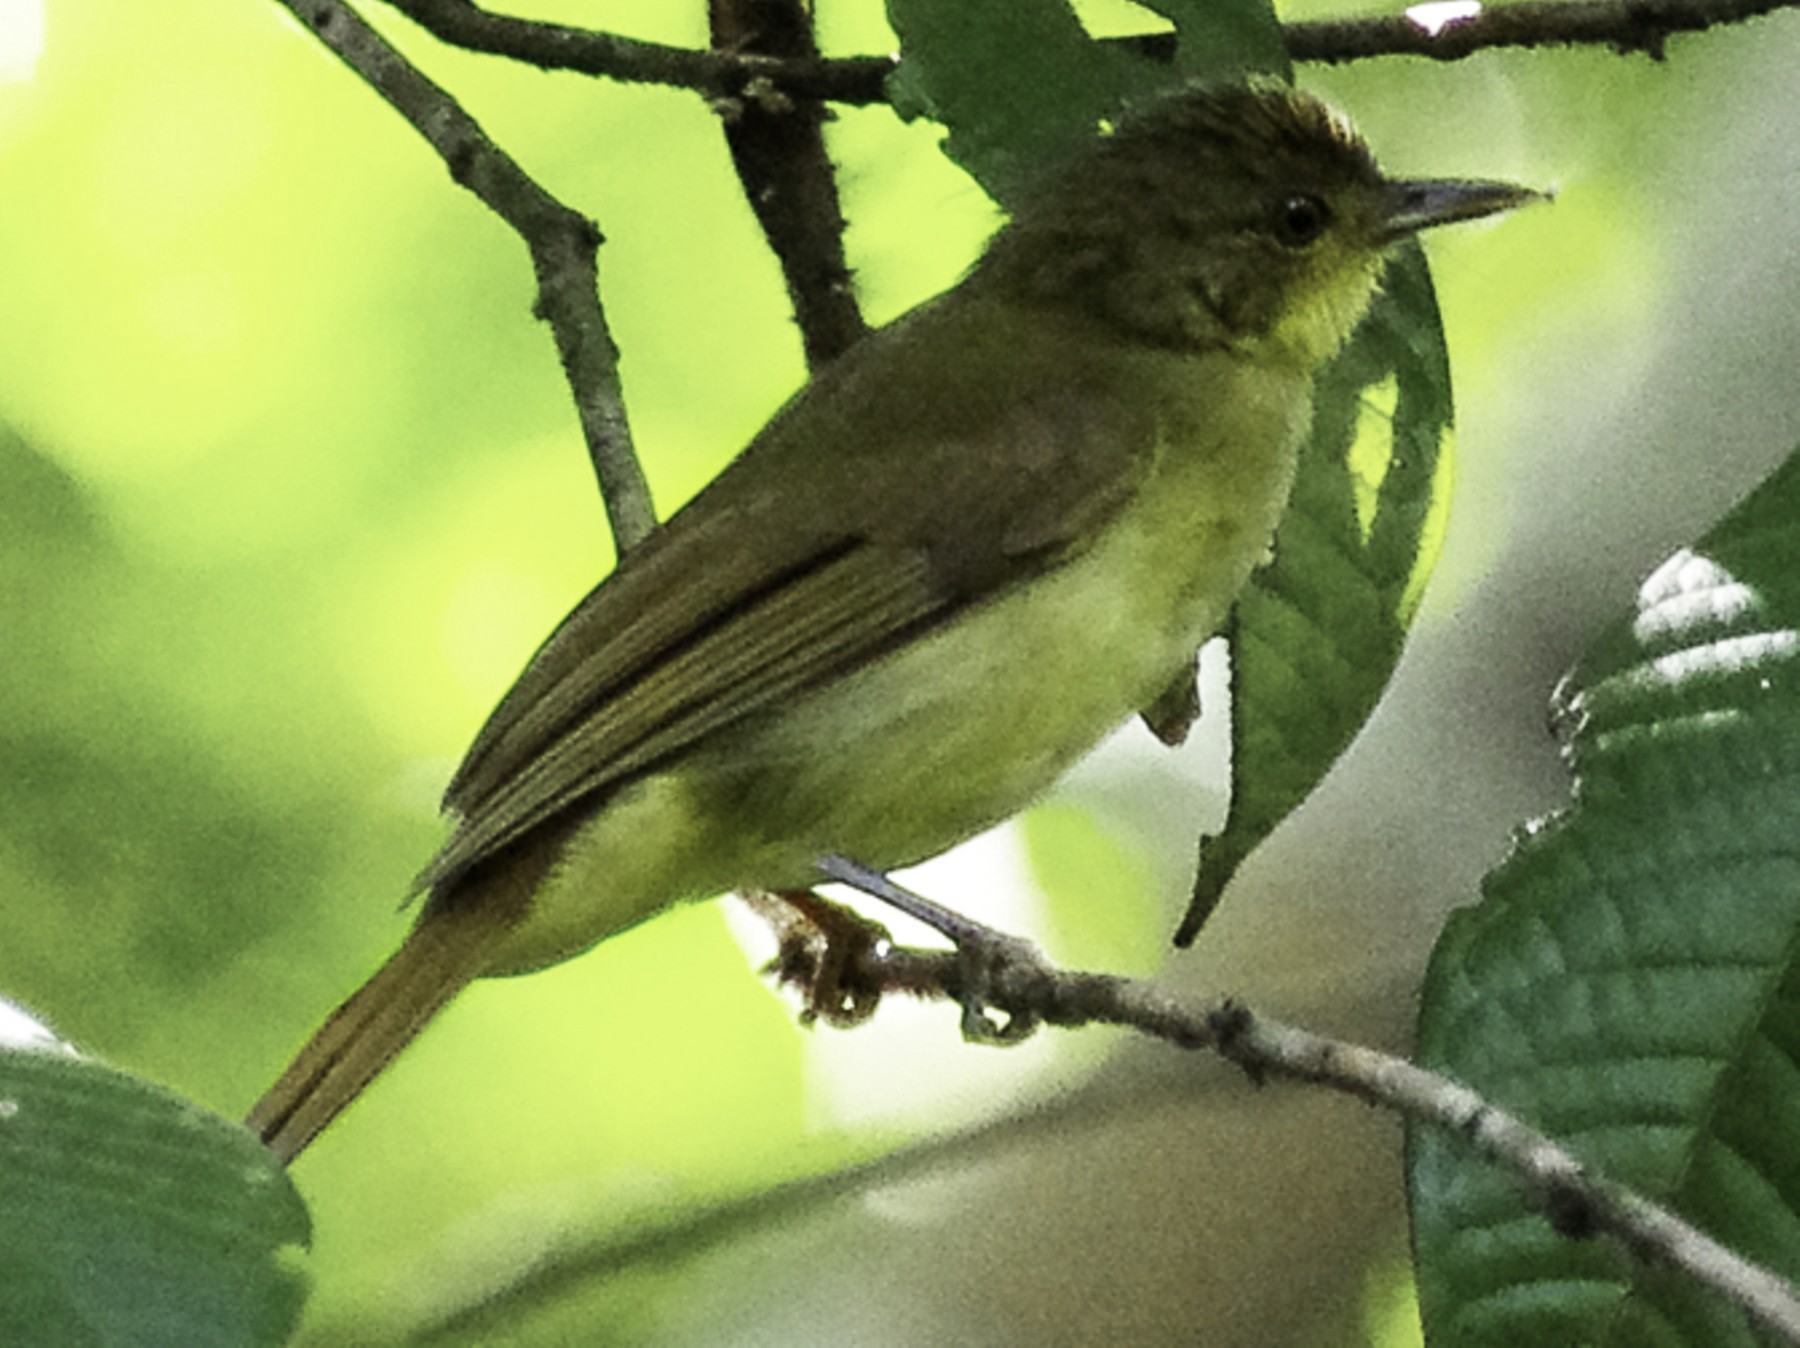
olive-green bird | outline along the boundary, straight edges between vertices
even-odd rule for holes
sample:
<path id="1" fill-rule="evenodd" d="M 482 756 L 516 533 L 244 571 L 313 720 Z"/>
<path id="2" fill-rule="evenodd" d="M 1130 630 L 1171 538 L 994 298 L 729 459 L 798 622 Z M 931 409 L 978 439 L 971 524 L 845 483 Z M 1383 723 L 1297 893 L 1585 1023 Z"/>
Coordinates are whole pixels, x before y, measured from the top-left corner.
<path id="1" fill-rule="evenodd" d="M 800 390 L 726 470 L 594 589 L 549 637 L 482 729 L 445 795 L 456 830 L 416 882 L 427 898 L 402 948 L 325 1023 L 248 1119 L 281 1158 L 295 1157 L 469 980 L 553 965 L 678 902 L 737 889 L 803 890 L 829 855 L 885 871 L 930 857 L 1019 811 L 1124 719 L 1191 696 L 1194 658 L 1273 544 L 1310 416 L 1313 377 L 1363 317 L 1379 282 L 1385 248 L 1427 226 L 1503 211 L 1536 195 L 1504 183 L 1389 181 L 1349 125 L 1311 97 L 1266 86 L 1190 92 L 1124 121 L 1038 184 L 960 284 L 865 339 Z"/>

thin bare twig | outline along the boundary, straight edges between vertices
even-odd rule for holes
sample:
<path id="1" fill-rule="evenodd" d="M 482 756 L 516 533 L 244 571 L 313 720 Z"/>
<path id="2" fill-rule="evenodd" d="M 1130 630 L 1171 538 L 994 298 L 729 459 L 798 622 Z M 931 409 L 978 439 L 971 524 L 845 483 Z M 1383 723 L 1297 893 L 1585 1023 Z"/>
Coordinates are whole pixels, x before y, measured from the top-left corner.
<path id="1" fill-rule="evenodd" d="M 889 990 L 1003 1011 L 1017 1023 L 1125 1026 L 1184 1048 L 1215 1050 L 1258 1080 L 1277 1077 L 1324 1086 L 1446 1130 L 1513 1175 L 1557 1230 L 1571 1236 L 1610 1234 L 1642 1258 L 1664 1261 L 1729 1299 L 1788 1343 L 1800 1344 L 1800 1289 L 1722 1246 L 1692 1225 L 1623 1186 L 1591 1173 L 1564 1148 L 1463 1085 L 1396 1056 L 1260 1017 L 1230 1001 L 1203 1008 L 1172 997 L 1145 980 L 1055 968 L 1015 939 L 997 934 L 973 959 L 969 953 L 871 945 L 855 951 L 842 977 L 865 998 Z M 806 986 L 805 969 L 781 968 L 783 979 Z"/>
<path id="2" fill-rule="evenodd" d="M 794 97 L 763 82 L 751 82 L 739 96 L 714 100 L 743 190 L 783 271 L 809 368 L 815 371 L 866 335 L 867 327 L 855 298 L 843 246 L 844 224 L 834 171 L 823 141 L 824 108 L 818 100 Z M 817 59 L 807 0 L 709 0 L 712 43 L 717 51 Z"/>
<path id="3" fill-rule="evenodd" d="M 1336 64 L 1382 56 L 1409 55 L 1450 62 L 1488 49 L 1591 45 L 1606 46 L 1621 54 L 1640 52 L 1660 61 L 1669 36 L 1743 22 L 1781 8 L 1796 7 L 1800 0 L 1526 0 L 1522 3 L 1489 5 L 1473 18 L 1452 22 L 1435 34 L 1403 14 L 1294 23 L 1283 28 L 1289 53 L 1295 61 Z"/>
<path id="4" fill-rule="evenodd" d="M 389 0 L 447 44 L 509 57 L 546 69 L 562 69 L 617 79 L 692 88 L 714 97 L 740 97 L 751 84 L 776 89 L 790 97 L 820 99 L 854 106 L 886 102 L 886 81 L 898 66 L 891 55 L 819 59 L 698 51 L 629 39 L 608 33 L 487 12 L 468 0 Z M 1476 18 L 1450 23 L 1436 33 L 1403 14 L 1292 23 L 1282 28 L 1290 56 L 1297 62 L 1334 64 L 1400 54 L 1452 62 L 1494 48 L 1595 45 L 1662 58 L 1668 36 L 1743 22 L 1779 9 L 1800 6 L 1800 0 L 1528 0 L 1485 8 Z M 1165 59 L 1174 49 L 1171 35 L 1109 39 L 1154 59 Z"/>
<path id="5" fill-rule="evenodd" d="M 623 37 L 610 33 L 489 12 L 466 0 L 389 0 L 390 4 L 444 42 L 469 50 L 509 57 L 546 70 L 564 70 L 620 80 L 690 88 L 715 98 L 740 98 L 754 82 L 789 95 L 859 106 L 886 102 L 885 80 L 897 65 L 892 57 L 876 56 L 833 59 L 794 58 L 688 49 Z"/>
<path id="6" fill-rule="evenodd" d="M 454 98 L 411 65 L 342 0 L 278 0 L 407 120 L 443 159 L 455 181 L 476 195 L 519 234 L 530 250 L 538 288 L 536 311 L 550 325 L 599 481 L 618 551 L 622 554 L 652 532 L 656 521 L 647 485 L 632 448 L 618 371 L 618 354 L 598 299 L 597 252 L 602 236 L 596 224 L 551 196 L 485 134 Z"/>

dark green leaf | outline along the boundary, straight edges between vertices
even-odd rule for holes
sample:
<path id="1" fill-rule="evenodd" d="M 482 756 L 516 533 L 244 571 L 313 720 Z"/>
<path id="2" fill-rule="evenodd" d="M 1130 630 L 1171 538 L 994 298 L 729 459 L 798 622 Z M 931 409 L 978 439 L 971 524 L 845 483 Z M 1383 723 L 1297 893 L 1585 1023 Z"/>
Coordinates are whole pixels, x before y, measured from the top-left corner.
<path id="1" fill-rule="evenodd" d="M 1291 83 L 1292 73 L 1283 35 L 1272 4 L 1259 0 L 1136 0 L 1141 6 L 1170 20 L 1179 36 L 1174 65 L 1186 78 L 1208 82 L 1240 80 L 1254 74 L 1271 74 Z"/>
<path id="2" fill-rule="evenodd" d="M 1800 1276 L 1800 874 L 1800 506 L 1800 456 L 1794 457 L 1693 549 L 1678 552 L 1640 588 L 1635 612 L 1606 635 L 1558 692 L 1557 711 L 1576 785 L 1569 810 L 1527 833 L 1484 886 L 1484 901 L 1452 920 L 1433 955 L 1423 1002 L 1419 1050 L 1426 1064 L 1462 1079 L 1568 1144 L 1589 1164 L 1679 1211 L 1733 1248 L 1791 1278 Z M 1500 1176 L 1469 1160 L 1450 1139 L 1423 1131 L 1411 1138 L 1409 1174 L 1425 1323 L 1433 1342 L 1734 1345 L 1760 1342 L 1738 1311 L 1672 1272 L 1647 1266 L 1607 1243 L 1560 1240 Z"/>
<path id="3" fill-rule="evenodd" d="M 1175 59 L 1162 63 L 1089 38 L 1067 0 L 1010 0 L 1004 4 L 972 4 L 965 0 L 888 0 L 889 20 L 901 41 L 902 61 L 889 90 L 896 109 L 932 116 L 949 128 L 945 151 L 1003 205 L 1034 175 L 1062 159 L 1130 103 L 1174 90 L 1196 79 L 1239 79 L 1251 73 L 1288 74 L 1272 6 L 1265 0 L 1164 0 L 1144 6 L 1176 24 Z"/>
<path id="4" fill-rule="evenodd" d="M 1308 794 L 1352 740 L 1386 688 L 1435 554 L 1434 527 L 1443 517 L 1452 400 L 1445 342 L 1425 256 L 1415 242 L 1392 258 L 1383 293 L 1350 343 L 1318 379 L 1313 427 L 1272 563 L 1256 575 L 1238 605 L 1233 646 L 1233 799 L 1224 832 L 1203 842 L 1192 907 L 1175 939 L 1190 942 L 1245 856 Z"/>
<path id="5" fill-rule="evenodd" d="M 291 1257 L 309 1238 L 309 1216 L 285 1173 L 247 1131 L 165 1090 L 91 1062 L 58 1053 L 0 1049 L 0 1342 L 20 1344 L 228 1346 L 281 1343 L 295 1326 L 306 1286 Z"/>
<path id="6" fill-rule="evenodd" d="M 1003 5 L 968 4 L 963 0 L 888 0 L 889 19 L 901 41 L 903 60 L 893 80 L 896 106 L 917 106 L 948 127 L 945 152 L 1002 203 L 1043 164 L 1057 162 L 1094 132 L 1100 119 L 1116 102 L 1130 58 L 1092 43 L 1065 0 L 1021 0 Z"/>

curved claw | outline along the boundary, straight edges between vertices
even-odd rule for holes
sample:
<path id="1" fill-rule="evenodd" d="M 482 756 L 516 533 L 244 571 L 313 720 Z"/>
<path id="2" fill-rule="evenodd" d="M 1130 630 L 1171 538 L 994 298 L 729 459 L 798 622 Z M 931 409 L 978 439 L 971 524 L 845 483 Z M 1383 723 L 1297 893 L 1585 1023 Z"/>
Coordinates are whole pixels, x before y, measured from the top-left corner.
<path id="1" fill-rule="evenodd" d="M 972 998 L 962 1004 L 961 1031 L 965 1041 L 995 1047 L 1008 1047 L 1023 1042 L 1034 1034 L 1042 1022 L 1036 1014 L 1022 1013 L 1009 1015 L 1004 1022 L 997 1022 L 990 1013 L 988 1007 Z"/>
<path id="2" fill-rule="evenodd" d="M 1017 976 L 1021 970 L 1044 969 L 1044 960 L 1036 946 L 1029 941 L 987 928 L 965 933 L 957 941 L 957 952 L 963 973 L 953 994 L 962 1008 L 961 1029 L 965 1041 L 1000 1047 L 1021 1043 L 1032 1036 L 1043 1021 L 1037 1013 L 1027 1010 L 1002 1011 L 1003 1021 L 992 1014 L 990 992 L 1000 976 Z"/>

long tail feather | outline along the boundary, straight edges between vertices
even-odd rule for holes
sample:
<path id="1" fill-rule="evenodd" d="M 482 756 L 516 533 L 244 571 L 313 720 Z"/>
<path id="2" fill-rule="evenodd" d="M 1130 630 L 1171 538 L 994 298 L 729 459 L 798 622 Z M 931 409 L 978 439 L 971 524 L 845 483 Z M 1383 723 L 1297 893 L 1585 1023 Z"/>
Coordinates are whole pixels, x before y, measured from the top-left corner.
<path id="1" fill-rule="evenodd" d="M 283 1075 L 254 1106 L 245 1122 L 285 1164 L 291 1161 L 352 1102 L 445 1004 L 483 970 L 492 947 L 510 930 L 519 912 L 511 905 L 467 901 L 430 907 L 399 949 L 374 976 L 335 1011 L 306 1044 Z"/>

